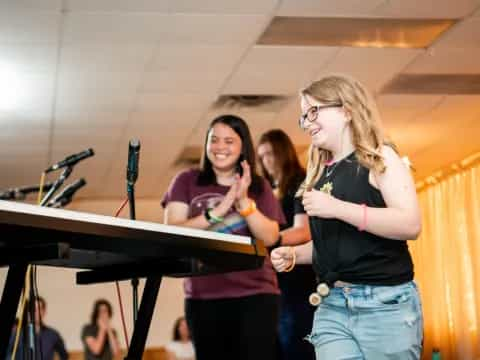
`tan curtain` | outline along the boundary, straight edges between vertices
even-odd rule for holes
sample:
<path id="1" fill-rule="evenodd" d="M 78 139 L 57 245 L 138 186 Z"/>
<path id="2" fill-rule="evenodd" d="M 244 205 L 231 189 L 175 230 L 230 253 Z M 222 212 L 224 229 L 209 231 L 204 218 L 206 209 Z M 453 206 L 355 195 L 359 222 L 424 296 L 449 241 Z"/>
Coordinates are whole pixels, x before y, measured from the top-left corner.
<path id="1" fill-rule="evenodd" d="M 431 359 L 432 346 L 440 348 L 443 359 L 473 360 L 480 359 L 480 184 L 480 165 L 479 163 L 425 187 L 419 191 L 419 198 L 422 211 L 423 228 L 420 238 L 416 241 L 408 242 L 415 264 L 416 279 L 420 288 L 423 305 L 425 328 L 424 359 Z"/>

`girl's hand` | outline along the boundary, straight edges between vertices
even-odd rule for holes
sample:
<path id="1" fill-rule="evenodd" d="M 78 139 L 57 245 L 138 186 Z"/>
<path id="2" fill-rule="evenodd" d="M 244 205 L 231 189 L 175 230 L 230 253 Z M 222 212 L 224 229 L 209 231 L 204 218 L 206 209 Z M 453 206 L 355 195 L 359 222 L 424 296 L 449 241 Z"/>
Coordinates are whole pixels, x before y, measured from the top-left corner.
<path id="1" fill-rule="evenodd" d="M 227 214 L 234 204 L 236 199 L 236 195 L 238 191 L 239 184 L 239 181 L 235 181 L 232 185 L 227 193 L 224 197 L 220 204 L 215 207 L 212 211 L 212 213 L 216 216 L 223 217 Z"/>
<path id="2" fill-rule="evenodd" d="M 341 203 L 341 201 L 326 193 L 325 192 L 313 189 L 313 190 L 304 192 L 302 203 L 305 209 L 306 213 L 310 216 L 314 216 L 322 218 L 332 218 L 336 217 L 338 213 L 338 209 Z"/>
<path id="3" fill-rule="evenodd" d="M 240 175 L 238 173 L 236 176 L 238 180 L 238 186 L 236 195 L 236 199 L 237 201 L 244 200 L 248 198 L 248 189 L 251 183 L 251 174 L 250 167 L 247 161 L 243 160 L 240 164 L 241 164 L 243 170 L 243 174 L 240 178 Z"/>
<path id="4" fill-rule="evenodd" d="M 270 256 L 274 269 L 278 272 L 282 272 L 289 268 L 292 264 L 293 260 L 293 254 L 292 247 L 278 247 L 271 252 Z"/>
<path id="5" fill-rule="evenodd" d="M 108 330 L 110 326 L 109 319 L 110 318 L 106 317 L 99 316 L 99 317 L 97 320 L 97 325 L 100 330 L 103 330 L 108 331 Z"/>

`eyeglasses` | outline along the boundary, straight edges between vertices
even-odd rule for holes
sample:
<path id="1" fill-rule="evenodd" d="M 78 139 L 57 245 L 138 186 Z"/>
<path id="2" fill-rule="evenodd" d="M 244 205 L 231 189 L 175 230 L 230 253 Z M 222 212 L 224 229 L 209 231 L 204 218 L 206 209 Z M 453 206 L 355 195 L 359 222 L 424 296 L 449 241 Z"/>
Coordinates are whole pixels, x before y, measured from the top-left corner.
<path id="1" fill-rule="evenodd" d="M 318 113 L 323 109 L 340 107 L 344 107 L 342 103 L 333 103 L 335 104 L 322 105 L 314 106 L 310 107 L 306 113 L 301 115 L 299 119 L 299 127 L 304 130 L 306 129 L 307 123 L 311 123 L 315 121 L 318 117 Z"/>

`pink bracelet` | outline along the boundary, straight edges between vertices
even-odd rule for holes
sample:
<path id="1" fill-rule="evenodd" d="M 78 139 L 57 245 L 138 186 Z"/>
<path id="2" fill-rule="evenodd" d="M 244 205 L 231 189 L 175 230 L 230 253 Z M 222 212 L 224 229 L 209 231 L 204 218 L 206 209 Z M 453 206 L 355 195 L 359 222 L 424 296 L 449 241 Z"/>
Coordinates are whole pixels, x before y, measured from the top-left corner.
<path id="1" fill-rule="evenodd" d="M 364 231 L 366 229 L 367 223 L 367 208 L 366 204 L 361 204 L 361 205 L 363 212 L 363 218 L 362 222 L 358 228 L 359 231 Z"/>

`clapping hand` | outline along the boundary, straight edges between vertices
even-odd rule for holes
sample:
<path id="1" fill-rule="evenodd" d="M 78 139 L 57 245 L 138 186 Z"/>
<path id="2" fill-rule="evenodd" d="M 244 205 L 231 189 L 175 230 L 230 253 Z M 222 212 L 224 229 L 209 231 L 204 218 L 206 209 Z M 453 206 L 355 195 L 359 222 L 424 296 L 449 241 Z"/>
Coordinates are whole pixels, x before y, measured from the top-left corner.
<path id="1" fill-rule="evenodd" d="M 238 185 L 238 180 L 235 180 L 235 181 L 231 186 L 229 190 L 222 200 L 212 211 L 212 212 L 215 216 L 222 217 L 226 215 L 232 207 L 234 204 L 236 200 L 236 195 L 238 191 L 239 183 Z"/>
<path id="2" fill-rule="evenodd" d="M 248 189 L 251 183 L 251 173 L 250 166 L 246 160 L 242 160 L 240 164 L 242 168 L 243 172 L 243 175 L 241 177 L 238 173 L 236 176 L 236 180 L 238 181 L 238 186 L 236 194 L 236 200 L 239 201 L 243 200 L 248 198 Z"/>

